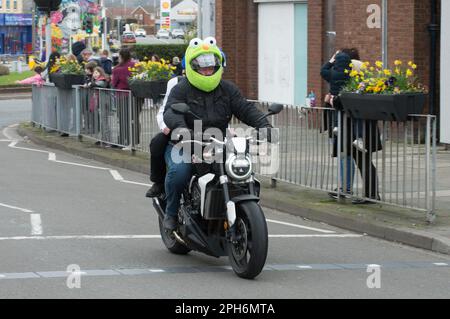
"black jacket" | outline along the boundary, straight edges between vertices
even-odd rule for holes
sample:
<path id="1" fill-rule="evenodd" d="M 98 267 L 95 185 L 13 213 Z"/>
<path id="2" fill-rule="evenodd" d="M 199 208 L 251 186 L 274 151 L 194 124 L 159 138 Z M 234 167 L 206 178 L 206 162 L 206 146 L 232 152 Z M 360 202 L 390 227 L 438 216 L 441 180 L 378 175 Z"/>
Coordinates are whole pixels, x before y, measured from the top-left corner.
<path id="1" fill-rule="evenodd" d="M 164 113 L 164 123 L 172 130 L 179 128 L 186 128 L 193 129 L 196 118 L 190 114 L 184 115 L 175 112 L 171 109 L 171 105 L 178 103 L 185 103 L 189 105 L 192 112 L 202 118 L 202 124 L 203 130 L 210 128 L 216 128 L 225 131 L 233 115 L 246 124 L 252 127 L 258 128 L 271 127 L 267 119 L 261 119 L 263 113 L 259 111 L 253 103 L 247 101 L 241 94 L 238 88 L 232 83 L 228 81 L 222 80 L 219 85 L 214 91 L 207 93 L 199 90 L 190 84 L 186 78 L 183 78 L 172 90 L 167 101 Z"/>
<path id="2" fill-rule="evenodd" d="M 350 67 L 351 61 L 350 56 L 344 53 L 338 53 L 336 56 L 335 62 L 333 63 L 328 62 L 322 66 L 321 73 L 322 78 L 330 84 L 330 94 L 337 96 L 350 78 L 348 73 L 344 73 L 346 69 L 349 73 L 352 69 Z"/>

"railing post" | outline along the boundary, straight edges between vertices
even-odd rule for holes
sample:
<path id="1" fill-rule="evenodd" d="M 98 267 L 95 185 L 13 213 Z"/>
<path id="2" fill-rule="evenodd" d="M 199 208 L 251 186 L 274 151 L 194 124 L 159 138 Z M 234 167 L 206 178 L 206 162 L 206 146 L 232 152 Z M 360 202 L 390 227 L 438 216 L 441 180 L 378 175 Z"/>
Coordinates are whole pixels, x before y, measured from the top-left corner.
<path id="1" fill-rule="evenodd" d="M 337 145 L 337 165 L 338 169 L 337 180 L 337 195 L 338 201 L 340 201 L 342 184 L 341 181 L 341 177 L 342 171 L 341 166 L 342 154 L 341 156 L 342 148 L 342 134 L 343 130 L 342 123 L 342 116 L 341 118 L 342 113 L 339 109 L 337 114 L 338 120 L 338 129 L 337 140 L 338 138 Z"/>
<path id="2" fill-rule="evenodd" d="M 431 178 L 432 180 L 431 167 L 431 117 L 427 115 L 426 132 L 426 143 L 425 176 L 426 183 L 425 188 L 425 196 L 427 215 L 427 220 L 430 224 L 433 222 L 435 217 L 433 212 L 431 200 L 430 191 L 432 191 Z"/>
<path id="3" fill-rule="evenodd" d="M 81 141 L 81 106 L 80 91 L 80 87 L 78 86 L 76 86 L 75 91 L 76 89 L 75 96 L 75 128 L 76 132 L 75 133 L 78 138 L 79 141 Z"/>
<path id="4" fill-rule="evenodd" d="M 129 118 L 129 137 L 131 153 L 133 155 L 135 155 L 135 148 L 134 133 L 134 129 L 135 125 L 133 115 L 133 99 L 131 91 L 130 91 L 128 95 L 128 102 L 129 110 L 128 114 Z"/>

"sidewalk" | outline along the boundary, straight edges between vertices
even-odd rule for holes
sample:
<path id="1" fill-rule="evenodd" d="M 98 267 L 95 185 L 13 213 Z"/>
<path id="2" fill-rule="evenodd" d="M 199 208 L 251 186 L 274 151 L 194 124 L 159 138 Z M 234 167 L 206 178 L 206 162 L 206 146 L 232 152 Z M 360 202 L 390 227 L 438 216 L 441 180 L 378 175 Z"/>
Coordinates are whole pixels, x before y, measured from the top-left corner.
<path id="1" fill-rule="evenodd" d="M 395 207 L 376 205 L 355 206 L 348 202 L 337 203 L 329 198 L 326 193 L 307 189 L 285 183 L 278 182 L 276 188 L 270 188 L 270 180 L 262 179 L 263 187 L 261 197 L 261 202 L 263 206 L 281 211 L 308 219 L 322 222 L 345 229 L 404 244 L 445 254 L 450 254 L 450 209 L 448 209 L 450 202 L 450 191 L 441 191 L 438 195 L 436 206 L 438 207 L 436 222 L 431 225 L 427 225 L 425 213 Z M 105 149 L 95 146 L 93 141 L 84 140 L 80 142 L 77 138 L 62 138 L 56 133 L 48 133 L 33 127 L 29 124 L 22 124 L 18 130 L 20 135 L 27 136 L 32 142 L 80 156 L 145 174 L 149 174 L 149 162 L 147 154 L 139 154 L 132 156 L 129 151 L 110 149 Z M 449 152 L 439 149 L 438 156 L 438 172 L 440 189 L 450 189 L 450 174 L 446 174 L 450 169 Z"/>

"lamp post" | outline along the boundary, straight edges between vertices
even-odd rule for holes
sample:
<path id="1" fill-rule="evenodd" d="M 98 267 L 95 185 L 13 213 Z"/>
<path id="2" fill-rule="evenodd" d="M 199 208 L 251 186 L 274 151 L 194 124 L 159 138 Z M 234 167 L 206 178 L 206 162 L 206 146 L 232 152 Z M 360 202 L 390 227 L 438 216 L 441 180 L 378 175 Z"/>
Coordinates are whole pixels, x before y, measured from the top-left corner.
<path id="1" fill-rule="evenodd" d="M 386 0 L 382 0 L 382 61 L 384 66 L 388 68 L 388 1 Z"/>

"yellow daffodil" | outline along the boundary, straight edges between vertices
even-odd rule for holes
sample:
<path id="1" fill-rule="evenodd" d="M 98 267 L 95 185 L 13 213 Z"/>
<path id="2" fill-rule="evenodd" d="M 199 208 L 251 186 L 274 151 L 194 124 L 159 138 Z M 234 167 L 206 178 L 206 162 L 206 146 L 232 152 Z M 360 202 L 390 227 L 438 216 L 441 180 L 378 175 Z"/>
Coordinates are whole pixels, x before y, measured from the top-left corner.
<path id="1" fill-rule="evenodd" d="M 386 76 L 391 76 L 392 74 L 391 70 L 387 69 L 383 70 L 383 71 Z"/>
<path id="2" fill-rule="evenodd" d="M 410 77 L 414 74 L 413 73 L 409 68 L 406 72 L 406 76 L 409 77 Z"/>
<path id="3" fill-rule="evenodd" d="M 398 66 L 402 65 L 402 61 L 400 60 L 395 60 L 394 64 L 397 66 Z"/>
<path id="4" fill-rule="evenodd" d="M 378 68 L 382 68 L 383 67 L 383 63 L 380 61 L 376 61 L 376 63 L 375 63 Z"/>
<path id="5" fill-rule="evenodd" d="M 415 69 L 413 70 L 417 69 L 417 65 L 416 64 L 413 64 L 411 65 L 412 69 Z"/>
<path id="6" fill-rule="evenodd" d="M 350 77 L 356 77 L 358 75 L 358 71 L 354 70 L 353 69 L 350 73 Z"/>
<path id="7" fill-rule="evenodd" d="M 396 68 L 395 71 L 396 74 L 399 75 L 401 74 L 401 70 L 398 68 Z"/>

